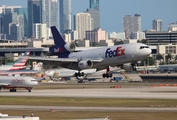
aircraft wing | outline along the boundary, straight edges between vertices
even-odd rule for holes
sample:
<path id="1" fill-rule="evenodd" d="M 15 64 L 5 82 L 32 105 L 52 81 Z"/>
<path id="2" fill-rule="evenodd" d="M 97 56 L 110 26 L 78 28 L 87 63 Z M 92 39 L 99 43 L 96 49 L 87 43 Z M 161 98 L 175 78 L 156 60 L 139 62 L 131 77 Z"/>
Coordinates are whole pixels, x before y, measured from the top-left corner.
<path id="1" fill-rule="evenodd" d="M 35 79 L 35 81 L 40 82 L 47 79 L 43 78 L 37 78 L 39 79 Z"/>
<path id="2" fill-rule="evenodd" d="M 80 60 L 76 58 L 54 58 L 40 57 L 30 57 L 27 59 L 42 61 L 47 61 L 60 62 L 77 62 Z M 89 59 L 85 58 L 81 60 L 91 60 L 93 62 L 100 62 L 104 60 L 101 58 L 87 58 Z"/>
<path id="3" fill-rule="evenodd" d="M 0 83 L 0 86 L 9 86 L 11 84 L 7 83 Z"/>

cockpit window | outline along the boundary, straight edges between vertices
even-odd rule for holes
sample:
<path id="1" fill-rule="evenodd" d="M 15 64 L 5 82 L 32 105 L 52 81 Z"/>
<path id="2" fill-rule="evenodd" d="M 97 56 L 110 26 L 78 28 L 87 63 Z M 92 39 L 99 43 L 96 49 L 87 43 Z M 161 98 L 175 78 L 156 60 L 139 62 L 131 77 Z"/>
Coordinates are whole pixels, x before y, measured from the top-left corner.
<path id="1" fill-rule="evenodd" d="M 35 82 L 37 80 L 32 80 L 30 81 Z"/>
<path id="2" fill-rule="evenodd" d="M 140 46 L 140 49 L 147 48 L 149 48 L 149 46 Z"/>

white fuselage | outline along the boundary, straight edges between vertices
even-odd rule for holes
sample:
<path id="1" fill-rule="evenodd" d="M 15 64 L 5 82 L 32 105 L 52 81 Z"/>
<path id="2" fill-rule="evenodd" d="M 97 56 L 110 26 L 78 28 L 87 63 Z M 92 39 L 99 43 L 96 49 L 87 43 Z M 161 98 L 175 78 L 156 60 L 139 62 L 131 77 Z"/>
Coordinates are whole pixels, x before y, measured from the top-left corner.
<path id="1" fill-rule="evenodd" d="M 58 69 L 53 69 L 47 70 L 45 71 L 45 75 L 50 76 L 48 77 L 53 77 L 55 73 L 56 75 L 57 73 L 57 77 L 61 77 L 59 78 L 66 77 L 70 77 L 75 76 L 75 72 L 76 73 L 79 71 L 65 68 L 60 68 Z M 96 69 L 87 69 L 80 71 L 82 73 L 83 71 L 86 76 L 90 75 L 94 76 L 95 75 L 101 75 L 105 73 L 106 73 L 106 69 L 101 70 L 97 71 Z M 118 67 L 114 68 L 110 68 L 110 71 L 115 71 L 121 68 L 116 68 Z"/>
<path id="2" fill-rule="evenodd" d="M 158 66 L 158 70 L 161 72 L 177 72 L 177 64 L 168 64 L 166 65 L 160 65 Z"/>
<path id="3" fill-rule="evenodd" d="M 108 46 L 95 49 L 85 50 L 80 52 L 72 53 L 69 56 L 69 58 L 87 59 L 101 58 L 104 60 L 101 62 L 99 62 L 95 64 L 93 64 L 93 68 L 102 68 L 104 66 L 114 66 L 119 65 L 125 63 L 136 62 L 145 58 L 151 54 L 151 50 L 147 45 L 140 43 L 133 43 L 129 44 L 124 44 L 115 46 L 107 47 Z"/>
<path id="4" fill-rule="evenodd" d="M 54 76 L 55 73 L 58 77 L 70 77 L 75 76 L 75 72 L 76 73 L 79 71 L 65 68 L 58 68 L 60 69 L 55 69 L 47 70 L 45 73 L 45 75 L 52 77 Z M 85 75 L 90 74 L 92 74 L 96 72 L 96 69 L 84 69 L 86 70 L 82 70 L 81 73 L 84 72 Z"/>
<path id="5" fill-rule="evenodd" d="M 31 77 L 26 77 L 22 76 L 24 77 L 20 76 L 1 76 L 0 79 L 0 86 L 3 86 L 5 88 L 9 88 L 13 87 L 14 88 L 19 88 L 17 87 L 21 88 L 24 88 L 33 87 L 39 83 L 33 78 Z"/>

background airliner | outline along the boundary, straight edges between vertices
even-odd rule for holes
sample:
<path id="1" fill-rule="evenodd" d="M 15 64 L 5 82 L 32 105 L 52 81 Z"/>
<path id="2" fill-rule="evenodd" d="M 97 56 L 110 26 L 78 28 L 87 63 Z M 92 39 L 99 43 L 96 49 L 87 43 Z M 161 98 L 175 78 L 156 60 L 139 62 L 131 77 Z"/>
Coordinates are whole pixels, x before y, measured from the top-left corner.
<path id="1" fill-rule="evenodd" d="M 31 69 L 26 69 L 12 70 L 8 70 L 0 71 L 0 75 L 13 75 L 20 74 L 18 75 L 27 74 L 35 74 L 41 72 L 43 64 L 44 63 L 40 62 L 37 64 L 36 65 L 33 69 L 29 70 Z"/>
<path id="2" fill-rule="evenodd" d="M 32 92 L 31 91 L 35 85 L 36 86 L 38 84 L 38 80 L 35 79 L 31 77 L 13 76 L 1 76 L 0 79 L 0 90 L 5 89 L 10 89 L 10 92 L 15 92 L 17 91 L 16 88 L 24 88 L 28 90 L 28 92 Z"/>
<path id="3" fill-rule="evenodd" d="M 47 61 L 51 61 L 56 64 L 54 65 L 58 65 L 62 67 L 77 70 L 80 72 L 75 73 L 76 78 L 78 76 L 85 75 L 79 71 L 86 69 L 95 68 L 98 70 L 107 69 L 107 70 L 106 74 L 102 74 L 105 75 L 102 77 L 113 77 L 111 76 L 113 75 L 108 72 L 110 71 L 109 66 L 113 67 L 116 66 L 122 66 L 123 70 L 124 68 L 135 69 L 135 66 L 136 62 L 141 60 L 145 58 L 151 54 L 151 49 L 146 45 L 142 43 L 122 44 L 123 45 L 110 46 L 112 47 L 107 46 L 93 49 L 75 52 L 75 45 L 72 43 L 66 43 L 63 39 L 55 26 L 54 25 L 51 29 L 53 36 L 55 45 L 51 47 L 50 48 L 50 52 L 53 54 L 58 55 L 58 59 L 54 58 L 34 57 L 29 57 L 29 59 Z M 129 63 L 128 65 L 124 63 Z"/>
<path id="4" fill-rule="evenodd" d="M 162 73 L 168 72 L 169 73 L 173 72 L 177 72 L 177 64 L 169 64 L 165 65 L 159 65 L 158 67 L 158 71 Z"/>
<path id="5" fill-rule="evenodd" d="M 45 75 L 51 78 L 52 79 L 57 76 L 59 78 L 67 77 L 71 77 L 75 76 L 75 72 L 76 73 L 79 71 L 65 68 L 59 68 L 57 69 L 53 69 L 47 70 L 45 71 Z M 79 72 L 83 73 L 82 72 L 84 73 L 84 78 L 82 79 L 87 79 L 85 78 L 91 75 L 92 76 L 105 74 L 106 73 L 106 69 L 105 69 L 98 71 L 96 70 L 98 69 L 93 68 L 91 69 L 86 69 Z M 117 71 L 115 70 L 119 70 L 121 69 L 116 67 L 112 68 L 111 66 L 110 71 L 110 72 Z M 80 80 L 79 77 L 78 80 Z M 80 77 L 82 76 L 77 76 Z"/>
<path id="6" fill-rule="evenodd" d="M 0 72 L 3 72 L 7 70 L 17 70 L 26 68 L 26 66 L 25 65 L 28 59 L 30 52 L 28 51 L 29 52 L 25 52 L 23 56 L 18 59 L 13 65 L 1 65 L 0 68 Z"/>

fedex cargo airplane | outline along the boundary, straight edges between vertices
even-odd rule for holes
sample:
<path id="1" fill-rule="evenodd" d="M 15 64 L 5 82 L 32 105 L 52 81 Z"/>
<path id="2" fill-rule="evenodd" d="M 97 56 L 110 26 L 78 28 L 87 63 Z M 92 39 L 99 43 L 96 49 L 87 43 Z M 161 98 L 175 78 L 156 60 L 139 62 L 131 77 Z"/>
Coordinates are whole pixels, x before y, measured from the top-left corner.
<path id="1" fill-rule="evenodd" d="M 79 72 L 75 73 L 75 77 L 84 75 L 84 73 L 81 73 L 80 71 L 86 69 L 94 68 L 98 70 L 107 69 L 106 74 L 103 74 L 103 77 L 113 77 L 111 76 L 113 75 L 108 72 L 110 71 L 109 66 L 113 67 L 116 66 L 122 66 L 122 69 L 131 69 L 135 70 L 137 61 L 144 59 L 151 54 L 151 49 L 146 44 L 140 43 L 123 44 L 114 46 L 107 46 L 88 50 L 80 51 L 75 51 L 75 44 L 71 43 L 66 43 L 61 36 L 59 32 L 55 26 L 52 26 L 51 29 L 53 36 L 55 45 L 51 47 L 50 48 L 50 52 L 55 55 L 58 55 L 58 58 L 54 58 L 34 57 L 29 57 L 29 59 L 31 59 L 41 61 L 46 61 L 54 63 L 55 61 L 55 65 L 58 65 L 65 68 L 76 70 L 78 70 Z"/>
<path id="2" fill-rule="evenodd" d="M 0 79 L 0 90 L 5 89 L 10 89 L 10 92 L 15 92 L 17 91 L 16 88 L 25 88 L 25 89 L 29 91 L 27 92 L 31 92 L 31 91 L 35 85 L 36 86 L 38 84 L 38 80 L 35 79 L 31 77 L 13 76 L 1 76 Z"/>

